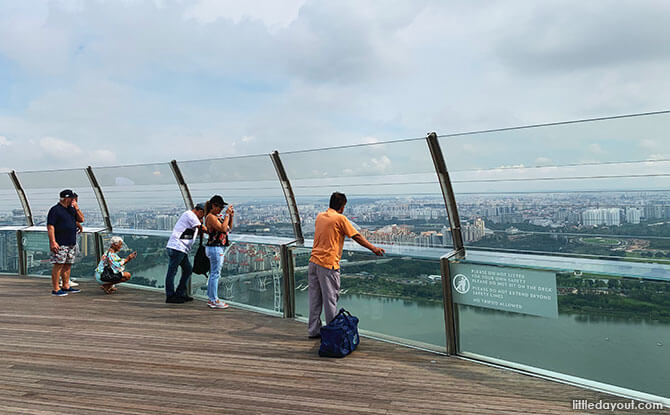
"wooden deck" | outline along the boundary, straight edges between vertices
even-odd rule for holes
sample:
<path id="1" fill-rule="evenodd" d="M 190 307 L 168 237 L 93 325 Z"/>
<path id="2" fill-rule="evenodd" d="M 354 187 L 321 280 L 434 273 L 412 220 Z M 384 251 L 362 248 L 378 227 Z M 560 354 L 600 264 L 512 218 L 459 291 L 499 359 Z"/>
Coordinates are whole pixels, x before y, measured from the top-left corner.
<path id="1" fill-rule="evenodd" d="M 83 292 L 61 298 L 50 296 L 50 282 L 44 279 L 1 276 L 0 281 L 0 414 L 237 414 L 256 413 L 279 414 L 528 414 L 592 413 L 571 410 L 572 399 L 604 400 L 611 402 L 629 402 L 623 399 L 454 358 L 450 358 L 364 338 L 358 350 L 346 359 L 318 358 L 318 341 L 307 339 L 305 324 L 237 309 L 209 310 L 201 300 L 186 304 L 165 305 L 161 294 L 121 286 L 117 294 L 105 295 L 95 283 L 82 283 Z"/>

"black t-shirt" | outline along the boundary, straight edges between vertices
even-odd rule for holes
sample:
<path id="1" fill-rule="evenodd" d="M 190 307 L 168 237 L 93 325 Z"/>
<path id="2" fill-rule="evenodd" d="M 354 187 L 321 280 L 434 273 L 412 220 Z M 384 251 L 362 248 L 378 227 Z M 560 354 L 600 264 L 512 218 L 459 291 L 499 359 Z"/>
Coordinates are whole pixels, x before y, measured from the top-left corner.
<path id="1" fill-rule="evenodd" d="M 53 225 L 55 229 L 55 237 L 56 241 L 59 245 L 70 246 L 76 245 L 76 235 L 77 231 L 76 222 L 76 210 L 71 206 L 67 208 L 58 203 L 49 210 L 47 218 L 47 225 Z"/>

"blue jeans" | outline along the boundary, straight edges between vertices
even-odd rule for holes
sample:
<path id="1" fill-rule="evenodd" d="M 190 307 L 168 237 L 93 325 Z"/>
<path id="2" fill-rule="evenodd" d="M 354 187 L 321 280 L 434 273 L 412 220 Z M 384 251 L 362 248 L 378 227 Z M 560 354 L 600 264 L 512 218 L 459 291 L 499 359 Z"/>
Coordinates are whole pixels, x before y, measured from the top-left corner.
<path id="1" fill-rule="evenodd" d="M 186 288 L 188 281 L 192 274 L 192 266 L 186 253 L 170 248 L 166 248 L 169 261 L 165 282 L 166 297 L 170 297 L 175 295 L 184 296 L 186 295 Z M 176 292 L 174 288 L 174 278 L 177 272 L 177 268 L 181 266 L 181 277 Z"/>
<path id="2" fill-rule="evenodd" d="M 210 273 L 208 281 L 207 292 L 208 299 L 213 302 L 218 301 L 218 283 L 220 276 L 221 268 L 222 268 L 227 247 L 212 247 L 206 246 L 205 249 L 206 255 L 210 261 Z"/>

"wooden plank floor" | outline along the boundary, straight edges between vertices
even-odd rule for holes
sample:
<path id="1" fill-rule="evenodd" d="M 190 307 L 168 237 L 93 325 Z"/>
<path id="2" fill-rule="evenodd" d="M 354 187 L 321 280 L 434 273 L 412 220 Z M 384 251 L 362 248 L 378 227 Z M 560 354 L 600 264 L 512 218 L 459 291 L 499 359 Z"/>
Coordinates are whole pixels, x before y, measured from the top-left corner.
<path id="1" fill-rule="evenodd" d="M 449 358 L 364 338 L 358 350 L 346 359 L 326 359 L 317 357 L 318 341 L 307 339 L 305 324 L 237 309 L 211 310 L 200 301 L 184 304 L 165 304 L 161 294 L 121 286 L 117 294 L 105 295 L 95 283 L 82 283 L 83 292 L 61 298 L 50 296 L 49 280 L 1 276 L 0 281 L 0 414 L 244 414 L 249 413 L 286 414 L 512 414 L 527 413 L 538 414 L 591 413 L 571 410 L 572 399 L 605 400 L 611 402 L 629 402 L 623 399 L 454 358 Z"/>

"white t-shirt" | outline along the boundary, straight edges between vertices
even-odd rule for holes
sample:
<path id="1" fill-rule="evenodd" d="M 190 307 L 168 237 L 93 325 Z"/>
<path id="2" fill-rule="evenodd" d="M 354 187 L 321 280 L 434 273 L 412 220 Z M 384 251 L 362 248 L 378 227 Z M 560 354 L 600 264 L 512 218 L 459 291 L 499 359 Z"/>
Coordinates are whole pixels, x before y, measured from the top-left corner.
<path id="1" fill-rule="evenodd" d="M 167 247 L 181 252 L 188 253 L 190 250 L 198 234 L 198 226 L 202 224 L 196 215 L 190 210 L 183 213 L 175 225 L 167 244 Z"/>

